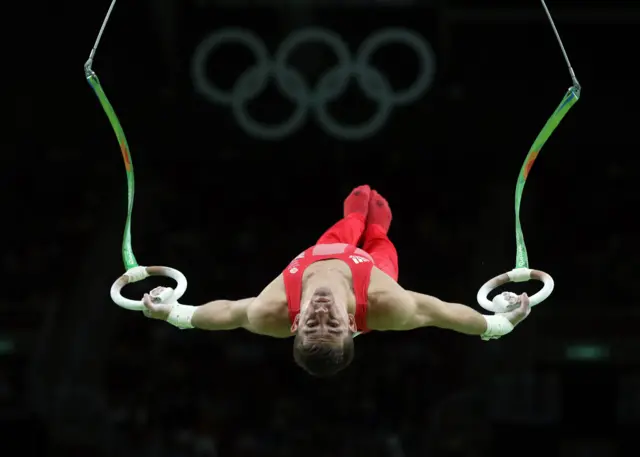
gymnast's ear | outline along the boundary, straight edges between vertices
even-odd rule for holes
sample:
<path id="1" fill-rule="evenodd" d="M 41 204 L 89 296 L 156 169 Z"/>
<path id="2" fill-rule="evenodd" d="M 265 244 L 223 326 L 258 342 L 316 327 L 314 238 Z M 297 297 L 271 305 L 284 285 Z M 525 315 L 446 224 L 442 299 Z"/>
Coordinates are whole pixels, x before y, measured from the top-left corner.
<path id="1" fill-rule="evenodd" d="M 293 322 L 291 326 L 291 333 L 296 333 L 299 326 L 300 314 L 297 314 L 295 317 Z"/>
<path id="2" fill-rule="evenodd" d="M 348 322 L 349 330 L 354 333 L 357 332 L 357 325 L 355 320 L 355 316 L 352 314 L 348 314 Z"/>

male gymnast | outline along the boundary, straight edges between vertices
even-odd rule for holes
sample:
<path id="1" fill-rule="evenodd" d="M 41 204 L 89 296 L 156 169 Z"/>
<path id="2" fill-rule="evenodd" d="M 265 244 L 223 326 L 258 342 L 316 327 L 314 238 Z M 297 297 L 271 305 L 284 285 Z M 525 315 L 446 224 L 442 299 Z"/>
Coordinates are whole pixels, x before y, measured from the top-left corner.
<path id="1" fill-rule="evenodd" d="M 165 288 L 157 288 L 144 296 L 145 316 L 163 320 L 181 329 L 226 330 L 243 328 L 254 333 L 279 338 L 295 336 L 293 353 L 296 363 L 312 375 L 324 377 L 335 374 L 350 364 L 354 355 L 353 337 L 359 332 L 378 331 L 401 331 L 430 326 L 446 329 L 469 335 L 477 335 L 486 340 L 498 338 L 508 333 L 530 313 L 530 304 L 526 293 L 510 300 L 510 312 L 485 316 L 465 305 L 446 302 L 432 296 L 406 290 L 397 283 L 398 259 L 396 250 L 387 235 L 392 219 L 392 213 L 386 199 L 366 185 L 354 189 L 344 202 L 344 217 L 321 236 L 317 243 L 299 255 L 256 297 L 235 300 L 216 300 L 200 306 L 190 306 L 159 298 Z M 362 249 L 357 247 L 362 240 Z"/>

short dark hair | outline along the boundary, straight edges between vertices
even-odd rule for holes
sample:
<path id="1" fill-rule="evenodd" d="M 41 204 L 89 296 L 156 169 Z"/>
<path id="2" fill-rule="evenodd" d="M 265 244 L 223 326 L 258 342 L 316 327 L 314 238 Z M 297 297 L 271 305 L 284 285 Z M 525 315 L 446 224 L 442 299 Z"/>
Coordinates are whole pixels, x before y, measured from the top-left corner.
<path id="1" fill-rule="evenodd" d="M 295 362 L 306 371 L 311 374 L 318 377 L 328 377 L 334 375 L 348 366 L 352 361 L 354 357 L 354 345 L 353 338 L 350 332 L 342 341 L 342 344 L 327 342 L 306 341 L 300 334 L 295 335 L 293 353 Z"/>

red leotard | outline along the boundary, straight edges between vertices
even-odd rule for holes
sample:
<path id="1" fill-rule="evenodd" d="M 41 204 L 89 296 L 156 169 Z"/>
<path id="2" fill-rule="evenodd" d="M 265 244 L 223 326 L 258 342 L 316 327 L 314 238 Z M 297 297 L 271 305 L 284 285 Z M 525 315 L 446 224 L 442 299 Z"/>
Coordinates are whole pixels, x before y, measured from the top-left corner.
<path id="1" fill-rule="evenodd" d="M 344 261 L 352 271 L 352 285 L 356 300 L 355 320 L 359 332 L 367 332 L 366 320 L 368 300 L 368 289 L 370 281 L 371 271 L 374 265 L 372 257 L 365 251 L 352 245 L 344 243 L 333 243 L 331 244 L 319 244 L 311 247 L 296 257 L 283 272 L 283 276 L 287 299 L 290 319 L 292 323 L 300 311 L 302 291 L 302 280 L 305 269 L 313 263 L 324 260 L 335 259 Z"/>

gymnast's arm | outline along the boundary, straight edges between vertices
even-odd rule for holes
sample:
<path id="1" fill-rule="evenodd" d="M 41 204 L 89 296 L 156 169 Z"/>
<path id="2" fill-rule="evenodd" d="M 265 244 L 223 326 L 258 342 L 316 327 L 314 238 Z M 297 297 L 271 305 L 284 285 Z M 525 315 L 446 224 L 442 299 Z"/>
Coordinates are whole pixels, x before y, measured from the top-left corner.
<path id="1" fill-rule="evenodd" d="M 415 328 L 431 326 L 450 330 L 469 335 L 483 335 L 487 330 L 487 322 L 484 315 L 463 304 L 446 302 L 432 296 L 410 291 L 406 291 L 407 308 L 409 312 L 405 324 L 408 328 Z"/>
<path id="2" fill-rule="evenodd" d="M 407 295 L 406 299 L 410 310 L 409 318 L 407 324 L 411 328 L 431 326 L 455 331 L 459 333 L 470 335 L 478 335 L 485 339 L 494 339 L 510 333 L 516 325 L 526 318 L 530 312 L 529 297 L 525 294 L 520 295 L 514 303 L 518 307 L 509 312 L 491 315 L 484 315 L 465 305 L 443 301 L 435 297 L 411 291 L 406 291 Z"/>
<path id="3" fill-rule="evenodd" d="M 165 321 L 180 328 L 195 328 L 205 330 L 229 330 L 249 327 L 248 311 L 249 307 L 254 301 L 255 297 L 238 300 L 215 300 L 199 306 L 192 306 L 175 303 L 155 303 L 149 294 L 145 294 L 143 301 L 145 308 L 144 314 L 148 317 Z"/>
<path id="4" fill-rule="evenodd" d="M 163 320 L 181 329 L 195 328 L 205 330 L 230 330 L 243 328 L 253 333 L 279 338 L 287 338 L 291 335 L 286 304 L 286 296 L 282 280 L 280 276 L 270 283 L 258 296 L 239 300 L 215 300 L 200 306 L 191 306 L 178 303 L 155 303 L 149 294 L 145 294 L 143 301 L 145 308 L 144 314 L 148 317 Z M 163 287 L 152 291 L 151 295 L 161 296 Z"/>
<path id="5" fill-rule="evenodd" d="M 518 298 L 519 306 L 512 311 L 506 313 L 491 315 L 484 315 L 467 306 L 461 304 L 446 302 L 432 296 L 406 290 L 391 280 L 380 282 L 380 288 L 372 294 L 370 289 L 370 300 L 377 304 L 378 312 L 370 312 L 368 320 L 372 321 L 371 329 L 388 330 L 409 330 L 422 327 L 436 327 L 455 331 L 459 333 L 470 335 L 478 335 L 485 339 L 497 338 L 508 333 L 530 313 L 529 299 L 525 293 Z"/>
<path id="6" fill-rule="evenodd" d="M 205 330 L 231 330 L 239 328 L 249 329 L 248 309 L 255 299 L 254 297 L 237 300 L 218 300 L 212 301 L 200 306 L 197 306 L 191 319 L 191 325 L 195 328 Z"/>

